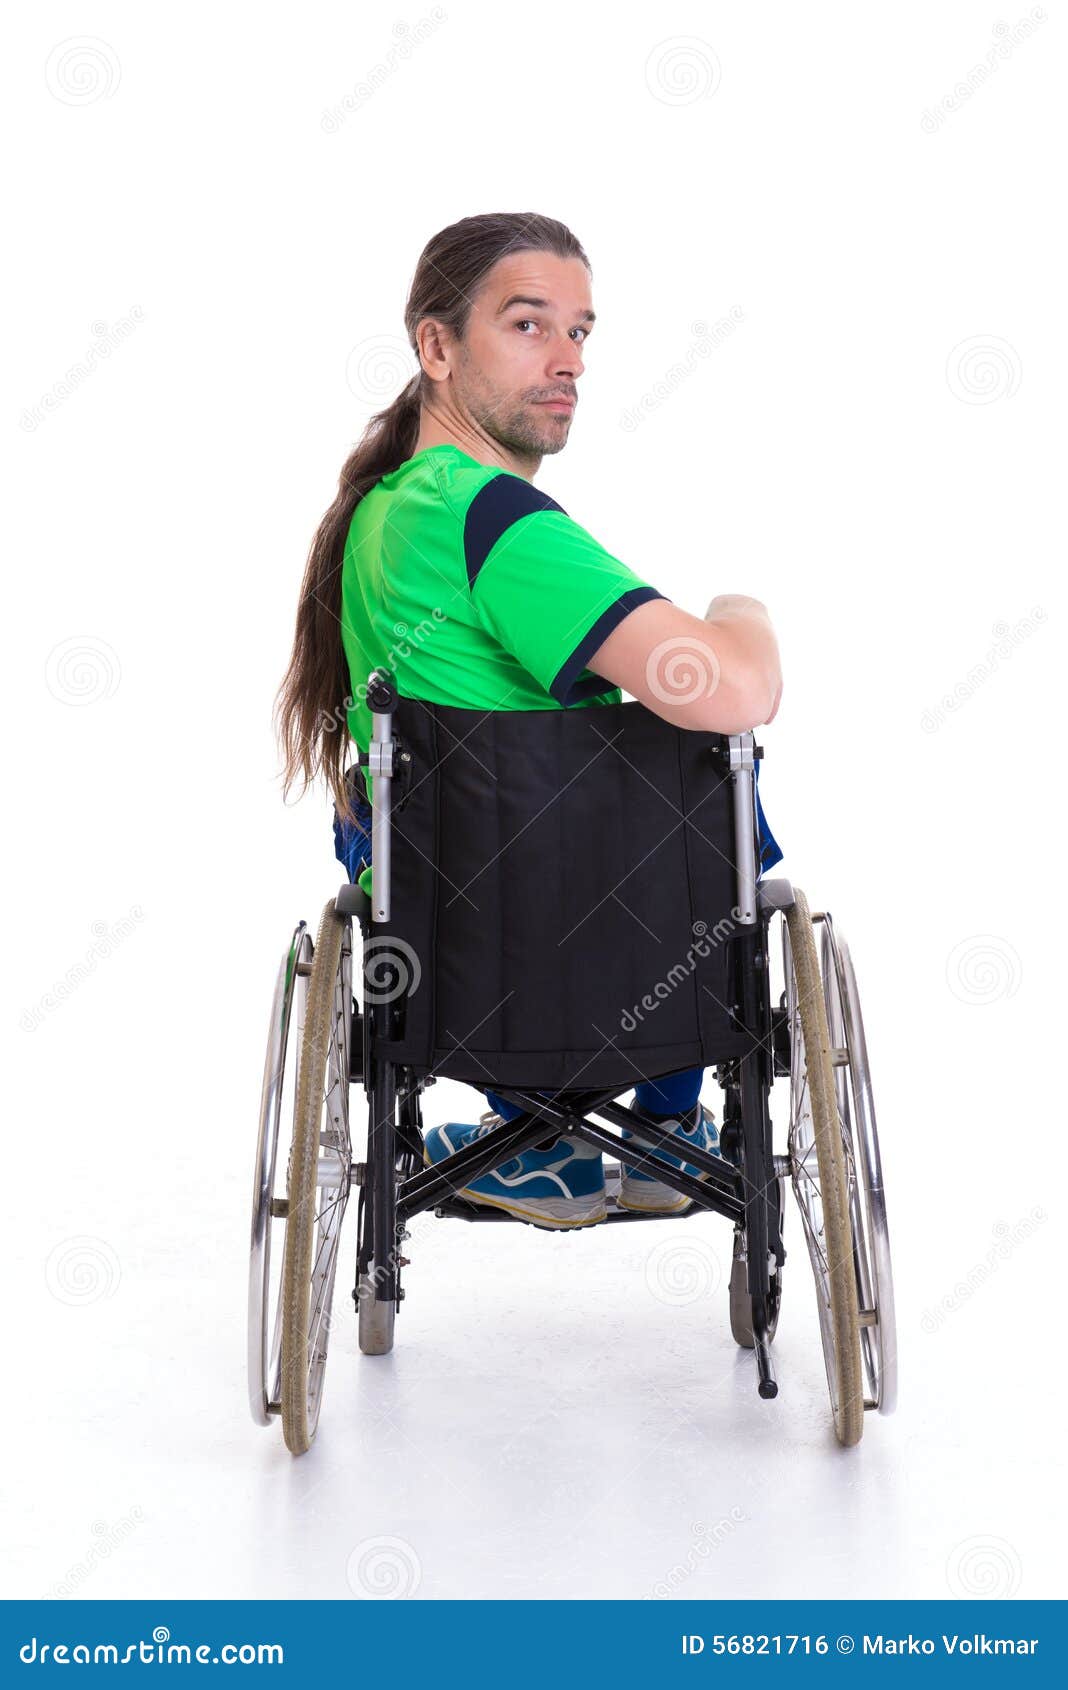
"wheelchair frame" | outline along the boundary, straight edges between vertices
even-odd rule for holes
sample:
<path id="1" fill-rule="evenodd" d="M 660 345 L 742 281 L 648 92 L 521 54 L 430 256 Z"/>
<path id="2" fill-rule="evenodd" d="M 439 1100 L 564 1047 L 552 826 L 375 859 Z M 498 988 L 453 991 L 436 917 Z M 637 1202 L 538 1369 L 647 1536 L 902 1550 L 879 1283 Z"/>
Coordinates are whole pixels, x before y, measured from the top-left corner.
<path id="1" fill-rule="evenodd" d="M 359 1195 L 355 1299 L 361 1351 L 377 1355 L 391 1350 L 410 1220 L 423 1211 L 470 1221 L 515 1222 L 522 1217 L 462 1197 L 461 1188 L 548 1137 L 570 1133 L 623 1162 L 622 1128 L 630 1129 L 629 1156 L 639 1147 L 644 1170 L 693 1201 L 687 1210 L 670 1216 L 621 1209 L 609 1178 L 607 1222 L 681 1220 L 709 1210 L 731 1221 L 735 1235 L 730 1290 L 730 1325 L 738 1343 L 754 1351 L 759 1396 L 774 1399 L 778 1389 L 770 1348 L 778 1320 L 785 1250 L 783 1235 L 786 1178 L 791 1177 L 801 1208 L 813 1267 L 836 1434 L 844 1445 L 859 1441 L 865 1408 L 892 1409 L 897 1389 L 892 1284 L 881 1171 L 863 1032 L 849 954 L 824 911 L 811 916 L 804 895 L 784 879 L 759 881 L 754 762 L 763 754 L 752 732 L 725 736 L 733 800 L 737 931 L 727 941 L 738 949 L 736 1020 L 748 1036 L 748 1050 L 714 1066 L 724 1096 L 719 1156 L 688 1144 L 685 1157 L 705 1175 L 699 1181 L 657 1153 L 678 1146 L 666 1128 L 618 1100 L 622 1086 L 553 1094 L 489 1080 L 494 1090 L 523 1113 L 507 1123 L 489 1112 L 481 1120 L 496 1123 L 481 1138 L 435 1165 L 424 1165 L 420 1093 L 437 1079 L 380 1056 L 377 1045 L 389 1040 L 396 1000 L 377 991 L 371 974 L 375 928 L 391 919 L 391 786 L 406 751 L 394 738 L 392 718 L 398 696 L 387 671 L 375 670 L 366 685 L 374 736 L 358 762 L 372 773 L 373 902 L 356 882 L 346 882 L 322 917 L 358 922 L 364 939 L 362 1009 L 354 1001 L 341 1044 L 350 1084 L 361 1082 L 369 1102 L 367 1159 L 348 1170 Z M 250 1299 L 250 1357 L 253 1414 L 261 1424 L 283 1409 L 265 1383 L 267 1311 L 264 1302 L 265 1139 L 262 1117 L 254 1206 L 252 1279 L 260 1326 L 258 1374 Z M 314 1415 L 286 1440 L 295 1453 L 309 1446 L 317 1421 L 336 1256 L 332 1256 L 316 1328 Z M 791 1077 L 791 1140 L 788 1155 L 774 1155 L 769 1095 L 778 1077 Z M 776 911 L 784 918 L 783 953 L 788 987 L 778 1007 L 770 1003 L 769 926 Z M 327 1182 L 343 1208 L 348 1193 L 336 1171 L 337 1150 L 322 1133 L 318 1190 Z M 796 1133 L 793 1111 L 797 1096 L 810 1088 L 809 1119 L 837 1117 L 839 1128 Z M 280 1066 L 277 1048 L 265 1074 L 264 1099 L 275 1099 Z M 841 1244 L 831 1250 L 823 1225 L 835 1215 Z M 822 961 L 817 960 L 810 925 L 823 922 Z M 269 1200 L 269 1214 L 285 1218 L 293 1203 Z M 299 972 L 311 973 L 301 927 Z M 587 1118 L 597 1113 L 617 1131 Z"/>

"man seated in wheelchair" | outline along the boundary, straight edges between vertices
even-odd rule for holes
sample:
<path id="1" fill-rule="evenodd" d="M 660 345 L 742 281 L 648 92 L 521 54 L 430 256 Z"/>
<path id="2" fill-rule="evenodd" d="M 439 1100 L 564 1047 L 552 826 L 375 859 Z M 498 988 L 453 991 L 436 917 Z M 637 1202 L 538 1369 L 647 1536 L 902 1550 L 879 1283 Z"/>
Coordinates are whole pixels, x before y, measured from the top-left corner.
<path id="1" fill-rule="evenodd" d="M 370 894 L 370 810 L 359 765 L 343 773 L 346 750 L 338 699 L 350 737 L 366 752 L 373 727 L 363 688 L 376 665 L 391 671 L 401 695 L 489 712 L 596 708 L 621 702 L 622 689 L 677 728 L 735 734 L 773 720 L 782 692 L 776 638 L 763 603 L 738 593 L 714 597 L 703 618 L 689 613 L 610 551 L 533 481 L 545 456 L 562 452 L 569 438 L 593 325 L 590 269 L 581 245 L 563 224 L 544 216 L 491 214 L 467 217 L 430 240 L 412 282 L 404 320 L 420 369 L 393 403 L 375 416 L 342 470 L 338 494 L 313 543 L 304 580 L 292 659 L 283 686 L 288 779 L 325 769 L 334 792 L 335 854 Z M 564 1134 L 514 1157 L 464 1189 L 463 1196 L 549 1228 L 595 1223 L 607 1214 L 602 1154 L 582 1138 Z M 714 1113 L 700 1099 L 704 1070 L 696 1068 L 637 1085 L 632 1101 L 679 1140 L 672 1162 L 696 1178 L 708 1177 L 685 1159 L 688 1143 L 719 1153 Z M 651 1214 L 680 1214 L 693 1201 L 644 1172 L 638 1151 L 622 1169 L 619 1206 Z M 426 1133 L 424 1158 L 436 1163 L 521 1111 L 487 1089 L 491 1113 L 476 1124 L 448 1122 Z M 761 872 L 780 859 L 757 795 Z M 695 448 L 692 473 L 704 473 Z"/>

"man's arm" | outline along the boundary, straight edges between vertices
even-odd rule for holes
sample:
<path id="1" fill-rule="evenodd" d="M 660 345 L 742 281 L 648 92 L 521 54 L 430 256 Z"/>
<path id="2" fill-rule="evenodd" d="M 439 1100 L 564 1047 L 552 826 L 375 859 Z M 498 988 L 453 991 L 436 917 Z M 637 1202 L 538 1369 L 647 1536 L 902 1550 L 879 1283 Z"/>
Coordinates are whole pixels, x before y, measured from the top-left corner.
<path id="1" fill-rule="evenodd" d="M 662 597 L 633 609 L 586 660 L 587 668 L 628 693 L 669 722 L 682 728 L 725 733 L 745 732 L 771 720 L 778 707 L 782 681 L 777 641 L 764 605 L 743 595 L 723 595 L 712 601 L 705 619 L 695 617 Z"/>

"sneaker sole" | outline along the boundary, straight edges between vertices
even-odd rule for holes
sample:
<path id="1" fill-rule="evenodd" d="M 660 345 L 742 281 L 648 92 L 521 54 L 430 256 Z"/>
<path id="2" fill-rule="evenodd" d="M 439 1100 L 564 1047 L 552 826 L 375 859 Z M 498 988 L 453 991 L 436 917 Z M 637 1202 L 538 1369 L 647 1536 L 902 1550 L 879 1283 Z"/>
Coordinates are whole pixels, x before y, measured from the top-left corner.
<path id="1" fill-rule="evenodd" d="M 636 1187 L 625 1177 L 621 1182 L 618 1200 L 619 1207 L 635 1212 L 666 1214 L 674 1214 L 683 1212 L 692 1206 L 693 1199 L 658 1182 L 640 1182 Z"/>
<path id="2" fill-rule="evenodd" d="M 588 1200 L 559 1198 L 530 1199 L 526 1205 L 488 1196 L 469 1188 L 461 1188 L 458 1194 L 475 1203 L 496 1207 L 519 1218 L 550 1229 L 559 1229 L 596 1224 L 607 1219 L 607 1205 L 603 1197 L 590 1209 Z M 424 1149 L 424 1164 L 429 1167 L 442 1165 L 431 1162 Z"/>

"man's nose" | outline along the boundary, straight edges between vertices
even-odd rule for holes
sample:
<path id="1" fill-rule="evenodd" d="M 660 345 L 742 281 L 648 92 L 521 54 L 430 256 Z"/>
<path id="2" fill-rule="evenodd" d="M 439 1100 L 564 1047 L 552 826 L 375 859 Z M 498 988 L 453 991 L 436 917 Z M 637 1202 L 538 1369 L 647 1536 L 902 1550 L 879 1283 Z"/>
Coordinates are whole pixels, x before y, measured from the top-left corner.
<path id="1" fill-rule="evenodd" d="M 546 368 L 550 376 L 555 378 L 568 377 L 575 379 L 581 374 L 584 368 L 580 346 L 567 335 L 561 335 L 549 349 Z"/>

